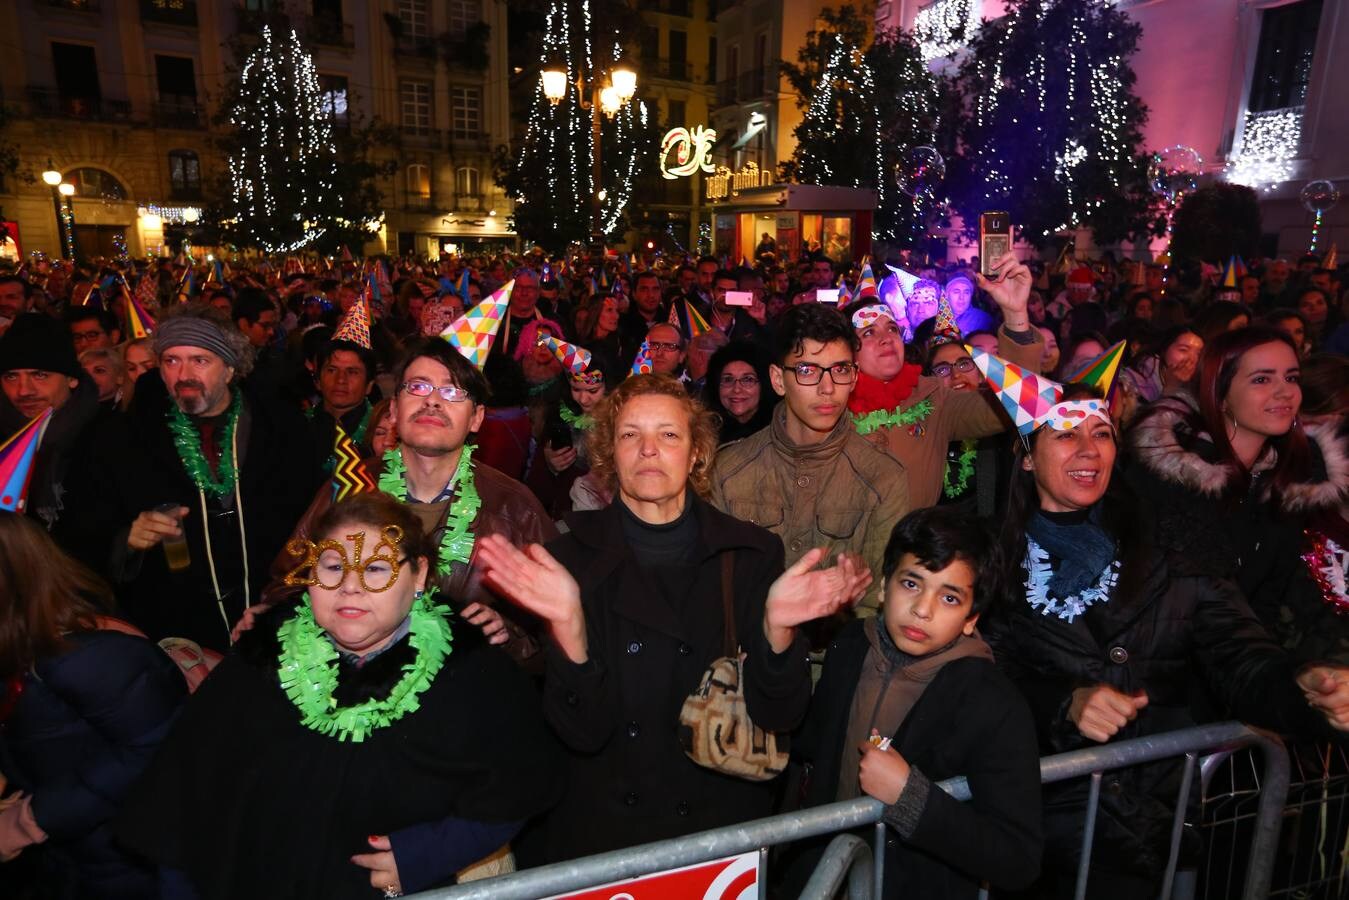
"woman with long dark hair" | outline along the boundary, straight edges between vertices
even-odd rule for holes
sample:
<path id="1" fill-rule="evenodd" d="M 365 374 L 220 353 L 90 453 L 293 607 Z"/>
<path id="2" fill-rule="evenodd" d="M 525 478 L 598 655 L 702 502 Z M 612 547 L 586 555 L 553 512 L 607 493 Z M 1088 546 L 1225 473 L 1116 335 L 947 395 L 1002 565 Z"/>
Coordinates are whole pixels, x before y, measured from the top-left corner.
<path id="1" fill-rule="evenodd" d="M 1141 350 L 1136 359 L 1126 368 L 1122 369 L 1118 380 L 1120 421 L 1126 424 L 1132 420 L 1139 410 L 1164 395 L 1190 386 L 1197 371 L 1199 355 L 1203 347 L 1203 340 L 1190 325 L 1175 325 L 1167 328 Z"/>
<path id="2" fill-rule="evenodd" d="M 1223 580 L 1178 570 L 1153 542 L 1145 517 L 1125 491 L 1110 491 L 1117 450 L 1116 431 L 1104 402 L 1084 386 L 1073 385 L 1047 412 L 1032 412 L 1016 448 L 1015 472 L 1003 535 L 1017 564 L 1012 577 L 1020 586 L 1010 603 L 981 621 L 998 663 L 1030 702 L 1043 753 L 1061 752 L 1105 742 L 1156 734 L 1219 718 L 1232 717 L 1286 732 L 1320 734 L 1328 726 L 1349 731 L 1349 670 L 1334 665 L 1298 669 L 1269 636 L 1235 588 Z M 1130 898 L 1154 894 L 1168 854 L 1170 811 L 1176 797 L 1178 765 L 1164 761 L 1110 774 L 1103 789 L 1092 862 L 1092 896 Z M 1087 784 L 1080 780 L 1046 789 L 1046 894 L 1070 894 L 1077 865 Z M 1195 680 L 1209 688 L 1212 707 L 1201 708 L 1196 699 Z"/>
<path id="3" fill-rule="evenodd" d="M 21 871 L 32 877 L 44 897 L 139 898 L 155 894 L 155 872 L 115 846 L 110 825 L 129 789 L 163 739 L 187 690 L 181 671 L 160 648 L 143 637 L 112 629 L 103 614 L 112 606 L 111 590 L 91 572 L 62 552 L 35 520 L 0 510 L 0 794 L 8 793 L 0 802 L 0 862 L 19 861 L 0 869 L 0 895 L 20 894 Z"/>
<path id="4" fill-rule="evenodd" d="M 720 417 L 719 444 L 747 437 L 769 424 L 776 401 L 769 380 L 767 356 L 760 346 L 746 341 L 734 341 L 716 351 L 709 362 L 702 398 L 705 406 Z"/>
<path id="5" fill-rule="evenodd" d="M 1301 421 L 1300 365 L 1295 345 L 1284 332 L 1258 325 L 1219 335 L 1202 353 L 1196 393 L 1180 392 L 1159 401 L 1143 414 L 1129 435 L 1132 463 L 1127 470 L 1128 479 L 1152 512 L 1161 546 L 1188 570 L 1235 580 L 1261 620 L 1290 652 L 1307 659 L 1330 657 L 1349 661 L 1349 626 L 1323 603 L 1299 556 L 1306 518 L 1339 506 L 1349 497 L 1349 450 L 1334 421 Z"/>

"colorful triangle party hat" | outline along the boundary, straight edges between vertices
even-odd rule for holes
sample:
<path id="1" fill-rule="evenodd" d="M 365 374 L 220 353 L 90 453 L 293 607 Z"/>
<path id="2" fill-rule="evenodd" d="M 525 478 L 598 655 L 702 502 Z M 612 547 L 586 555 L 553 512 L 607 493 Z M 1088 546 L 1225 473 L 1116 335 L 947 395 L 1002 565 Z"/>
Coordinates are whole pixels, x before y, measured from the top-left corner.
<path id="1" fill-rule="evenodd" d="M 339 323 L 332 337 L 334 341 L 344 341 L 355 344 L 366 349 L 371 349 L 370 320 L 366 297 L 360 296 Z"/>
<path id="2" fill-rule="evenodd" d="M 967 346 L 968 352 L 1021 435 L 1030 435 L 1045 419 L 1062 397 L 1062 388 L 1058 383 L 1025 370 L 992 354 Z"/>
<path id="3" fill-rule="evenodd" d="M 690 340 L 710 331 L 710 326 L 707 321 L 703 318 L 696 308 L 686 300 L 685 307 L 688 317 L 688 336 Z"/>
<path id="4" fill-rule="evenodd" d="M 156 323 L 137 299 L 128 292 L 123 285 L 127 325 L 126 338 L 130 340 L 137 340 L 149 336 L 155 329 Z"/>
<path id="5" fill-rule="evenodd" d="M 641 345 L 632 365 L 630 374 L 634 375 L 643 374 L 649 374 L 653 372 L 653 364 L 648 341 L 644 340 Z"/>
<path id="6" fill-rule="evenodd" d="M 853 299 L 878 296 L 878 289 L 871 265 L 867 263 L 863 265 L 855 293 Z"/>
<path id="7" fill-rule="evenodd" d="M 22 513 L 27 505 L 27 493 L 37 451 L 52 415 L 50 407 L 31 420 L 0 447 L 0 509 Z"/>
<path id="8" fill-rule="evenodd" d="M 539 341 L 542 345 L 546 346 L 572 375 L 578 377 L 582 375 L 590 365 L 593 358 L 591 352 L 584 348 L 551 336 L 545 336 Z"/>
<path id="9" fill-rule="evenodd" d="M 454 346 L 463 356 L 480 369 L 484 366 L 502 322 L 508 314 L 509 302 L 514 284 L 513 278 L 448 326 L 440 336 Z"/>
<path id="10" fill-rule="evenodd" d="M 1098 388 L 1104 397 L 1108 398 L 1119 368 L 1126 345 L 1126 341 L 1120 341 L 1095 358 L 1085 363 L 1069 376 L 1068 381 L 1072 383 L 1083 383 Z"/>
<path id="11" fill-rule="evenodd" d="M 339 502 L 352 494 L 373 491 L 376 487 L 375 480 L 364 465 L 358 448 L 339 423 L 336 429 L 334 448 L 335 465 L 331 482 L 334 494 L 333 503 Z"/>
<path id="12" fill-rule="evenodd" d="M 1237 261 L 1235 255 L 1229 259 L 1227 266 L 1224 270 L 1221 282 L 1221 287 L 1231 289 L 1239 289 L 1239 285 L 1238 280 L 1240 276 L 1237 270 Z"/>
<path id="13" fill-rule="evenodd" d="M 963 339 L 955 315 L 948 299 L 943 291 L 939 298 L 938 308 L 931 337 L 928 342 L 929 349 L 952 343 L 961 343 Z"/>
<path id="14" fill-rule="evenodd" d="M 1338 260 L 1337 245 L 1332 243 L 1321 264 L 1321 270 L 1334 271 L 1338 268 Z"/>

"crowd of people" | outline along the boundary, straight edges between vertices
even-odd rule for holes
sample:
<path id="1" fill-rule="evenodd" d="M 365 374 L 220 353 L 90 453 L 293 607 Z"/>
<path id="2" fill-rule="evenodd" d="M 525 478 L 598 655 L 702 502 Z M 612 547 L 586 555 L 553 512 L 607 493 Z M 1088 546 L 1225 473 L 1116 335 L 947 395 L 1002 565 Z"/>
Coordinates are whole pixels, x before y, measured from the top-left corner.
<path id="1" fill-rule="evenodd" d="M 0 894 L 17 898 L 389 897 L 866 795 L 886 804 L 888 896 L 1071 896 L 1087 790 L 1079 782 L 1041 790 L 1039 756 L 1233 717 L 1301 738 L 1338 741 L 1349 728 L 1349 360 L 1349 301 L 1333 257 L 1168 266 L 1127 261 L 929 265 L 910 257 L 741 261 L 660 256 L 553 257 L 538 251 L 516 257 L 94 260 L 31 260 L 0 279 Z M 1093 859 L 1092 896 L 1133 898 L 1158 890 L 1180 766 L 1156 762 L 1109 777 Z M 794 897 L 823 849 L 807 841 L 774 857 L 772 892 Z M 959 804 L 934 785 L 965 775 L 973 799 Z"/>

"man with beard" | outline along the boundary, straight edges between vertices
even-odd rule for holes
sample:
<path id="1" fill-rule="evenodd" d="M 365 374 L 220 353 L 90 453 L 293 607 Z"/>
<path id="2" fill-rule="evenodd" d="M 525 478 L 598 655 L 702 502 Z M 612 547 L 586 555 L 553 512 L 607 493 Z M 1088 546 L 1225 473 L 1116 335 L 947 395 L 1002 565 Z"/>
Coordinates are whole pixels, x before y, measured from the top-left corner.
<path id="1" fill-rule="evenodd" d="M 430 531 L 440 536 L 441 546 L 431 579 L 442 601 L 451 605 L 467 621 L 480 627 L 491 642 L 502 644 L 519 661 L 536 654 L 539 646 L 518 626 L 497 612 L 506 605 L 483 580 L 482 571 L 474 564 L 477 537 L 500 533 L 518 547 L 544 543 L 558 534 L 550 518 L 537 499 L 522 483 L 473 458 L 467 438 L 480 427 L 486 412 L 488 384 L 482 373 L 446 340 L 429 337 L 411 346 L 395 373 L 395 392 L 390 403 L 401 445 L 380 458 L 361 461 L 360 478 L 411 506 Z M 286 553 L 277 555 L 262 606 L 288 601 L 299 592 L 283 584 L 284 576 L 303 562 Z M 334 489 L 326 484 L 321 487 L 293 533 L 296 538 L 311 539 L 313 524 L 334 503 Z M 525 615 L 512 609 L 509 614 L 521 620 Z"/>
<path id="2" fill-rule="evenodd" d="M 310 449 L 299 413 L 243 383 L 252 361 L 252 345 L 223 313 L 195 304 L 173 308 L 161 320 L 155 335 L 160 377 L 141 379 L 132 409 L 95 436 L 98 452 L 71 483 L 65 542 L 115 584 L 125 614 L 152 638 L 187 637 L 210 649 L 227 649 L 232 627 L 263 588 L 269 562 L 275 558 L 321 477 L 320 461 Z"/>

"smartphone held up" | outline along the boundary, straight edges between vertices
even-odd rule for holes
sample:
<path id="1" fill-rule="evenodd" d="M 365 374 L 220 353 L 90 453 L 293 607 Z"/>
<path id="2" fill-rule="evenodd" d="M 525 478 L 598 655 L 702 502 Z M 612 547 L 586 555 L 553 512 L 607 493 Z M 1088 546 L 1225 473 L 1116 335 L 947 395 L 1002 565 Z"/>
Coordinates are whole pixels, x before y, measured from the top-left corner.
<path id="1" fill-rule="evenodd" d="M 979 253 L 981 274 L 987 279 L 996 279 L 995 262 L 1012 250 L 1013 237 L 1009 214 L 1001 211 L 991 211 L 980 214 L 979 231 Z"/>

